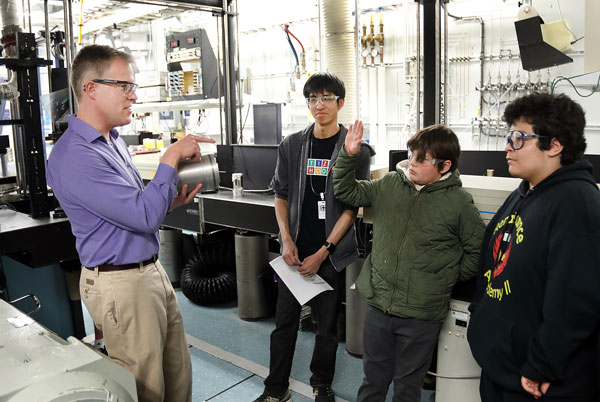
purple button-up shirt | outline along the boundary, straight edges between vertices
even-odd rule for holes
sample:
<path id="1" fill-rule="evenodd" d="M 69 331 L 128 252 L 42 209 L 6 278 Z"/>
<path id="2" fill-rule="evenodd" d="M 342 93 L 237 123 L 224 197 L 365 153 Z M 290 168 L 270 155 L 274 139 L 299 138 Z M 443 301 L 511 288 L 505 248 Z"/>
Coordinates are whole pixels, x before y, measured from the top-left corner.
<path id="1" fill-rule="evenodd" d="M 134 166 L 125 144 L 114 129 L 110 133 L 112 145 L 93 127 L 74 116 L 69 116 L 68 128 L 51 151 L 47 164 L 47 179 L 70 221 L 81 263 L 90 268 L 102 264 L 122 264 L 135 263 L 146 260 L 158 252 L 159 244 L 158 230 L 169 209 L 176 191 L 177 175 L 173 168 L 165 164 L 160 164 L 152 181 L 144 188 L 140 174 Z"/>

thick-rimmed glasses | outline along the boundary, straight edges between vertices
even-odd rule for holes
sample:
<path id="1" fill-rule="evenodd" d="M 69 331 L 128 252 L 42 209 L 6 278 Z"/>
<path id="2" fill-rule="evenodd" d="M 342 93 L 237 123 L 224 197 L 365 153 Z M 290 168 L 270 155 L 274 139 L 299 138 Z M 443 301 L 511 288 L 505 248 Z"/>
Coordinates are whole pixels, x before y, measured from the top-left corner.
<path id="1" fill-rule="evenodd" d="M 138 88 L 138 84 L 128 81 L 117 80 L 103 79 L 93 79 L 92 82 L 100 84 L 112 86 L 118 88 L 122 91 L 124 96 L 129 96 L 133 94 Z"/>
<path id="2" fill-rule="evenodd" d="M 319 104 L 320 103 L 324 105 L 332 103 L 333 101 L 337 101 L 340 97 L 335 95 L 324 95 L 326 96 L 318 97 L 314 97 L 312 96 L 308 98 L 306 98 L 306 102 L 308 106 L 315 106 Z"/>
<path id="3" fill-rule="evenodd" d="M 429 159 L 426 158 L 420 161 L 419 161 L 417 156 L 411 151 L 409 149 L 408 154 L 408 160 L 412 163 L 418 165 L 435 165 L 444 162 L 444 160 L 440 159 L 433 158 Z"/>
<path id="4" fill-rule="evenodd" d="M 519 130 L 509 130 L 506 135 L 507 143 L 515 150 L 521 149 L 524 145 L 526 139 L 531 138 L 548 138 L 545 136 L 534 134 L 526 134 Z"/>

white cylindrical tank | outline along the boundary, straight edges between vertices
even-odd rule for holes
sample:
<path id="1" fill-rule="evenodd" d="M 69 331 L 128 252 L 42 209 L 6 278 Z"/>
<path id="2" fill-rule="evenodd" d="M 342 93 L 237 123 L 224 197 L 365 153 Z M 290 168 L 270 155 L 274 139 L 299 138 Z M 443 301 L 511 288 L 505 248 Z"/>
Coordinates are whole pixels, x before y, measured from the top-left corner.
<path id="1" fill-rule="evenodd" d="M 159 259 L 166 273 L 174 287 L 180 287 L 181 274 L 184 263 L 183 260 L 183 244 L 182 233 L 179 229 L 163 228 L 159 230 L 160 238 Z"/>
<path id="2" fill-rule="evenodd" d="M 248 320 L 260 319 L 268 316 L 269 312 L 263 284 L 263 278 L 267 271 L 267 267 L 269 262 L 268 243 L 268 239 L 267 235 L 255 233 L 235 233 L 235 240 L 236 272 L 237 284 L 238 306 L 238 314 L 240 318 Z"/>
<path id="3" fill-rule="evenodd" d="M 467 339 L 467 332 L 470 316 L 468 309 L 470 303 L 452 299 L 450 305 L 448 316 L 442 326 L 438 340 L 437 372 L 435 402 L 481 402 L 479 394 L 479 385 L 481 369 L 473 357 Z"/>
<path id="4" fill-rule="evenodd" d="M 354 10 L 354 1 L 346 0 L 322 0 L 321 9 L 323 26 L 324 46 L 326 66 L 325 70 L 334 74 L 344 81 L 346 90 L 345 103 L 338 116 L 338 121 L 344 124 L 352 124 L 357 117 L 357 92 L 356 49 L 354 29 L 354 18 L 352 14 Z"/>
<path id="5" fill-rule="evenodd" d="M 345 268 L 346 282 L 346 351 L 353 356 L 362 356 L 364 351 L 363 346 L 363 336 L 364 324 L 367 312 L 368 305 L 356 288 L 355 282 L 362 268 L 364 262 L 364 258 L 359 258 Z"/>

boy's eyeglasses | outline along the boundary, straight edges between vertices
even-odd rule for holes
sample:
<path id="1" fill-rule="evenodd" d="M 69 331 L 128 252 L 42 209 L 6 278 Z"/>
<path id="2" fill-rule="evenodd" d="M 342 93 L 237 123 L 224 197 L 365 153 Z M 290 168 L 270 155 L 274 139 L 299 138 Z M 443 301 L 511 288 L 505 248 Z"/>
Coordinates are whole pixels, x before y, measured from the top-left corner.
<path id="1" fill-rule="evenodd" d="M 426 158 L 420 161 L 419 161 L 417 156 L 411 151 L 408 151 L 408 160 L 417 165 L 435 165 L 444 162 L 444 160 L 435 158 L 429 159 Z"/>
<path id="2" fill-rule="evenodd" d="M 545 136 L 534 134 L 527 134 L 522 132 L 518 130 L 509 130 L 506 136 L 507 142 L 514 150 L 518 150 L 523 147 L 526 139 L 531 138 L 548 138 Z"/>
<path id="3" fill-rule="evenodd" d="M 100 84 L 112 86 L 118 88 L 122 91 L 124 96 L 129 96 L 137 90 L 138 84 L 128 81 L 115 80 L 103 79 L 93 79 L 92 82 Z"/>
<path id="4" fill-rule="evenodd" d="M 324 95 L 326 96 L 318 97 L 312 97 L 306 98 L 306 101 L 307 105 L 311 106 L 315 106 L 319 103 L 324 104 L 322 105 L 333 103 L 331 102 L 336 101 L 341 97 L 334 95 Z"/>

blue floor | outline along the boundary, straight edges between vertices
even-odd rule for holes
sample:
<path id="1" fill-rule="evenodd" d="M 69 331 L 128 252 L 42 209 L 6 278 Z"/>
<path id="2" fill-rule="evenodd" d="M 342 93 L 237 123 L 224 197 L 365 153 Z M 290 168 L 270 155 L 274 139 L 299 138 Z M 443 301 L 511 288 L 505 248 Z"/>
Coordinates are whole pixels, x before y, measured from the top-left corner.
<path id="1" fill-rule="evenodd" d="M 183 315 L 190 348 L 193 370 L 193 401 L 230 402 L 251 402 L 263 392 L 263 378 L 268 374 L 269 356 L 269 336 L 274 327 L 274 320 L 248 321 L 241 320 L 237 314 L 237 306 L 235 302 L 222 306 L 203 307 L 192 303 L 177 289 L 177 296 Z M 314 343 L 314 334 L 309 332 L 299 332 L 291 378 L 292 398 L 294 402 L 304 402 L 313 400 L 309 380 L 310 374 L 309 365 Z M 362 380 L 362 361 L 345 353 L 345 344 L 339 344 L 335 379 L 332 387 L 339 401 L 354 401 L 359 386 Z M 424 390 L 420 402 L 434 402 L 433 392 Z M 87 333 L 94 332 L 89 315 L 85 312 Z M 392 401 L 391 393 L 385 401 Z"/>

